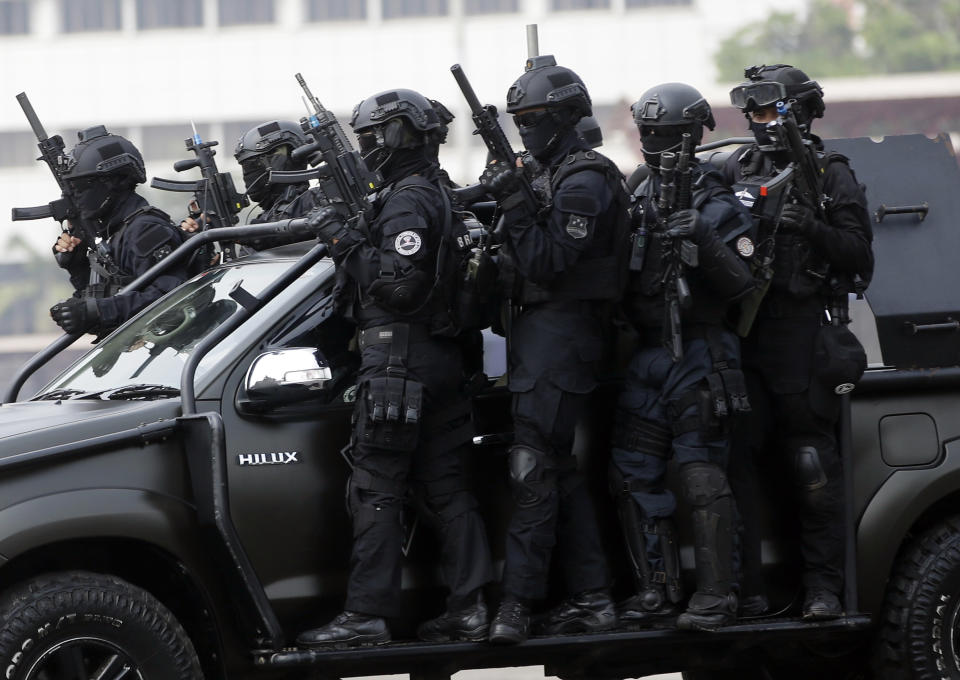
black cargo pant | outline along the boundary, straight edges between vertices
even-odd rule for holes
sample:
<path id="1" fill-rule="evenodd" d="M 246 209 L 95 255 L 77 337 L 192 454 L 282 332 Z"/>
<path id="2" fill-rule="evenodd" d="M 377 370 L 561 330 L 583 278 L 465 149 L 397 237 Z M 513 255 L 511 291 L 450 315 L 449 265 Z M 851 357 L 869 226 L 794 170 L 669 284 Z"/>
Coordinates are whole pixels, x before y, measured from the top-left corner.
<path id="1" fill-rule="evenodd" d="M 752 413 L 735 427 L 730 465 L 730 479 L 744 521 L 743 544 L 744 595 L 754 594 L 762 589 L 758 495 L 760 483 L 758 465 L 772 472 L 786 470 L 795 491 L 794 500 L 800 525 L 803 566 L 803 585 L 808 589 L 822 586 L 838 595 L 842 594 L 844 537 L 842 469 L 836 435 L 838 402 L 813 397 L 809 390 L 814 368 L 814 341 L 821 325 L 819 314 L 814 310 L 807 313 L 777 318 L 758 318 L 754 328 L 742 344 L 742 353 Z M 779 456 L 778 465 L 766 465 L 768 456 Z"/>
<path id="2" fill-rule="evenodd" d="M 472 435 L 469 418 L 469 404 L 461 392 L 462 370 L 460 349 L 454 341 L 445 339 L 423 339 L 409 343 L 406 360 L 407 378 L 422 385 L 422 417 L 412 445 L 391 448 L 365 443 L 375 431 L 366 398 L 371 380 L 385 377 L 390 349 L 389 343 L 363 347 L 354 429 L 353 472 L 348 483 L 347 502 L 353 521 L 354 539 L 345 609 L 375 616 L 392 617 L 400 615 L 402 524 L 404 508 L 412 490 L 417 506 L 438 529 L 442 553 L 442 572 L 449 590 L 448 607 L 456 609 L 469 603 L 468 598 L 492 579 L 489 549 L 484 527 L 462 469 L 462 456 Z"/>
<path id="3" fill-rule="evenodd" d="M 595 366 L 602 350 L 599 322 L 586 302 L 567 305 L 547 305 L 524 310 L 514 323 L 511 336 L 509 389 L 513 392 L 514 443 L 510 456 L 523 447 L 537 462 L 531 476 L 536 478 L 534 492 L 512 477 L 511 486 L 516 503 L 508 528 L 503 586 L 506 593 L 527 600 L 543 599 L 547 594 L 550 562 L 553 549 L 559 544 L 566 590 L 571 594 L 610 586 L 610 578 L 592 498 L 573 457 L 574 430 L 596 385 Z"/>

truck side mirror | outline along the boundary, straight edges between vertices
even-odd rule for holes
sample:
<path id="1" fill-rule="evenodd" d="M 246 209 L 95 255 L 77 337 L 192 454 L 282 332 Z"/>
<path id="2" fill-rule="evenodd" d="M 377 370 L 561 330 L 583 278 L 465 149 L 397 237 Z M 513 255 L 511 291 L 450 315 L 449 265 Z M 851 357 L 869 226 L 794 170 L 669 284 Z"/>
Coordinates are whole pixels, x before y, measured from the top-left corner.
<path id="1" fill-rule="evenodd" d="M 318 360 L 316 348 L 297 347 L 265 351 L 255 358 L 247 371 L 237 403 L 241 410 L 249 412 L 261 412 L 280 405 L 312 399 L 324 393 L 325 387 L 333 378 L 332 370 L 324 361 Z"/>

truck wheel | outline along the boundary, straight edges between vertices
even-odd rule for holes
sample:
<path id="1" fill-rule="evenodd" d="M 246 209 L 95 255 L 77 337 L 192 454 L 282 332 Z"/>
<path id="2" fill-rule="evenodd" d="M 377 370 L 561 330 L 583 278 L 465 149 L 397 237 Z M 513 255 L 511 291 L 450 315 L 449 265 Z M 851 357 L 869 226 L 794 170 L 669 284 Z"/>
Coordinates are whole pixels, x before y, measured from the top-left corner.
<path id="1" fill-rule="evenodd" d="M 878 642 L 879 653 L 875 655 L 875 669 L 880 678 L 908 677 L 918 680 L 960 679 L 960 517 L 953 517 L 937 525 L 920 536 L 899 559 L 887 590 Z"/>
<path id="2" fill-rule="evenodd" d="M 0 595 L 0 678 L 7 680 L 50 680 L 62 678 L 95 678 L 107 680 L 203 680 L 198 658 L 190 639 L 168 609 L 147 592 L 115 577 L 87 572 L 72 571 L 36 577 Z"/>

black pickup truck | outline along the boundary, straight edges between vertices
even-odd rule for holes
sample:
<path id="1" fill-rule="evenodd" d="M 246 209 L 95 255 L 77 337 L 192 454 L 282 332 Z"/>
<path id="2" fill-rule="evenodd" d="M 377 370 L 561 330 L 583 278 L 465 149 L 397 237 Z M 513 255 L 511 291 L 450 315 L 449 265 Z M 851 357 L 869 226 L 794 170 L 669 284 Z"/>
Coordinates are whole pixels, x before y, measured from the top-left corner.
<path id="1" fill-rule="evenodd" d="M 687 678 L 755 677 L 774 678 L 960 678 L 960 270 L 954 264 L 960 249 L 960 172 L 948 141 L 916 135 L 884 139 L 833 140 L 828 144 L 851 157 L 875 217 L 877 270 L 866 300 L 853 303 L 854 327 L 870 350 L 870 367 L 849 402 L 842 430 L 849 499 L 846 616 L 835 621 L 808 623 L 799 618 L 798 548 L 787 493 L 772 482 L 764 490 L 764 564 L 772 612 L 708 634 L 661 627 L 576 636 L 534 638 L 513 648 L 474 643 L 424 644 L 413 640 L 415 625 L 444 607 L 435 539 L 411 511 L 404 528 L 403 618 L 392 622 L 395 644 L 344 651 L 311 651 L 291 645 L 298 631 L 329 620 L 342 606 L 352 534 L 343 495 L 349 468 L 343 456 L 356 389 L 352 328 L 331 312 L 332 265 L 319 245 L 288 246 L 214 267 L 173 291 L 104 339 L 29 400 L 16 400 L 26 378 L 76 338 L 66 335 L 32 360 L 12 379 L 0 411 L 0 676 L 8 680 L 93 679 L 331 678 L 405 672 L 415 680 L 439 680 L 463 669 L 543 665 L 548 673 L 572 680 L 600 680 L 682 670 Z M 504 529 L 510 510 L 504 451 L 510 434 L 509 397 L 502 384 L 502 346 L 487 336 L 487 386 L 475 398 L 476 436 L 468 463 L 498 564 L 502 566 Z M 620 596 L 630 587 L 614 511 L 605 491 L 607 439 L 619 379 L 614 369 L 603 383 L 577 433 L 577 455 L 595 489 Z M 693 559 L 687 535 L 681 555 L 687 578 L 692 580 Z"/>

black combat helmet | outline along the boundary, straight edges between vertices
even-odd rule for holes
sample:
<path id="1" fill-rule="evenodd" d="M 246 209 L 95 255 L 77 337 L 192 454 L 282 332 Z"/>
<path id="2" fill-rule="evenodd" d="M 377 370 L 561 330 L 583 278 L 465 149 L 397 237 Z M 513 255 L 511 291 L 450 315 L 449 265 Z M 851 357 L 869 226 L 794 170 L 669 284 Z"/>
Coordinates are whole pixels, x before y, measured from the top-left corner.
<path id="1" fill-rule="evenodd" d="M 666 151 L 676 152 L 680 148 L 683 133 L 689 133 L 694 147 L 702 140 L 704 126 L 713 131 L 715 123 L 711 108 L 700 92 L 691 86 L 683 83 L 672 82 L 658 85 L 647 90 L 631 107 L 632 114 L 641 136 L 643 152 L 647 165 L 654 169 L 659 168 L 660 154 Z"/>
<path id="2" fill-rule="evenodd" d="M 592 115 L 592 102 L 586 87 L 580 77 L 570 69 L 557 65 L 552 54 L 528 58 L 525 71 L 510 87 L 507 94 L 507 113 L 513 113 L 531 108 L 562 109 L 571 109 L 579 114 L 576 118 Z M 569 123 L 575 125 L 575 119 Z"/>
<path id="3" fill-rule="evenodd" d="M 62 176 L 83 219 L 96 220 L 98 232 L 105 236 L 109 216 L 133 191 L 136 185 L 146 180 L 145 166 L 141 153 L 130 141 L 121 136 L 108 133 L 103 125 L 88 128 L 78 133 L 79 142 L 62 160 Z"/>
<path id="4" fill-rule="evenodd" d="M 104 125 L 97 125 L 78 132 L 79 141 L 67 155 L 63 162 L 63 179 L 70 181 L 94 177 L 117 177 L 128 178 L 133 185 L 145 182 L 146 178 L 144 160 L 139 150 L 125 137 L 108 133 Z"/>
<path id="5" fill-rule="evenodd" d="M 576 139 L 574 127 L 583 117 L 592 115 L 592 104 L 588 91 L 579 76 L 571 70 L 557 65 L 552 55 L 543 55 L 527 59 L 524 73 L 510 87 L 507 94 L 507 112 L 513 115 L 525 148 L 539 161 L 548 161 L 561 147 L 564 140 Z"/>
<path id="6" fill-rule="evenodd" d="M 260 124 L 244 133 L 237 143 L 234 154 L 241 167 L 246 191 L 250 199 L 262 205 L 271 196 L 271 186 L 268 180 L 270 170 L 294 170 L 306 168 L 306 160 L 294 161 L 291 156 L 292 150 L 306 144 L 307 140 L 299 124 L 293 121 L 271 120 Z"/>
<path id="7" fill-rule="evenodd" d="M 370 170 L 382 170 L 396 151 L 407 149 L 415 149 L 427 146 L 434 134 L 440 134 L 444 124 L 432 102 L 421 94 L 410 89 L 395 89 L 381 92 L 370 96 L 361 101 L 354 109 L 350 123 L 357 135 L 360 150 Z"/>
<path id="8" fill-rule="evenodd" d="M 602 131 L 596 119 L 592 116 L 584 116 L 576 125 L 576 129 L 581 139 L 591 148 L 596 148 L 602 146 L 603 142 L 603 138 Z"/>
<path id="9" fill-rule="evenodd" d="M 733 106 L 741 110 L 748 119 L 751 111 L 773 105 L 781 101 L 795 101 L 801 105 L 793 109 L 799 125 L 805 125 L 808 131 L 812 119 L 822 117 L 825 109 L 822 87 L 815 81 L 810 79 L 805 72 L 793 66 L 784 64 L 752 66 L 744 70 L 747 81 L 733 88 L 730 93 L 730 100 Z"/>

